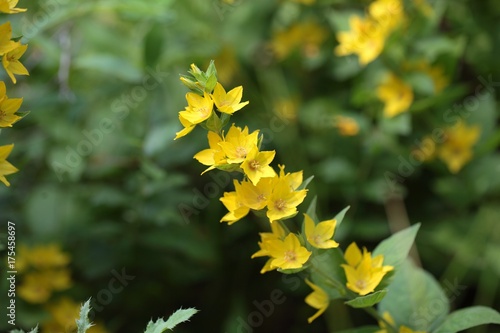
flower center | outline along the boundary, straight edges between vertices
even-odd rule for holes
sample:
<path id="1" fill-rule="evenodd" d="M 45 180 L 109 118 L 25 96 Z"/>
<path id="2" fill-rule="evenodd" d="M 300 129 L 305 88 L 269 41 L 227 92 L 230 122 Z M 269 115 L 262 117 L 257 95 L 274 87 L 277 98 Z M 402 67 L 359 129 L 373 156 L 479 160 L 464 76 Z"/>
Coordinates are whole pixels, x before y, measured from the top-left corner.
<path id="1" fill-rule="evenodd" d="M 274 205 L 277 210 L 282 211 L 286 208 L 286 204 L 285 200 L 281 199 L 279 199 L 275 201 Z"/>
<path id="2" fill-rule="evenodd" d="M 260 194 L 257 196 L 257 200 L 260 202 L 267 200 L 266 199 L 265 195 L 261 193 L 262 194 Z"/>
<path id="3" fill-rule="evenodd" d="M 355 284 L 357 288 L 359 288 L 361 290 L 365 289 L 367 286 L 367 282 L 364 280 L 357 280 Z"/>
<path id="4" fill-rule="evenodd" d="M 202 116 L 207 116 L 207 115 L 209 111 L 207 107 L 200 107 L 199 109 L 198 107 L 198 112 L 202 114 Z"/>
<path id="5" fill-rule="evenodd" d="M 294 251 L 288 250 L 289 251 L 285 251 L 284 258 L 287 262 L 292 262 L 296 261 L 296 253 Z"/>
<path id="6" fill-rule="evenodd" d="M 237 157 L 242 158 L 246 157 L 247 153 L 247 151 L 245 147 L 242 147 L 240 146 L 236 148 L 236 153 Z"/>
<path id="7" fill-rule="evenodd" d="M 253 160 L 249 163 L 249 167 L 254 171 L 258 170 L 260 168 L 260 164 L 259 161 L 255 160 Z"/>

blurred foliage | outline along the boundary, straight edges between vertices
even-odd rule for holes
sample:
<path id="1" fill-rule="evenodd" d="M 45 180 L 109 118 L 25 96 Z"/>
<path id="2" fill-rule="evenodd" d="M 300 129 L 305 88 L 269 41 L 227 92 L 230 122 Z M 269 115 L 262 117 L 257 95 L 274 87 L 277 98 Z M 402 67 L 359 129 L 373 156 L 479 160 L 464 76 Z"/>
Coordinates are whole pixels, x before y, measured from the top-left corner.
<path id="1" fill-rule="evenodd" d="M 176 329 L 180 332 L 207 330 L 233 332 L 277 289 L 283 292 L 285 300 L 257 330 L 261 332 L 330 332 L 364 324 L 373 325 L 373 320 L 348 310 L 343 304 L 332 303 L 323 319 L 307 325 L 310 310 L 303 300 L 309 289 L 292 276 L 270 273 L 260 276 L 261 261 L 249 259 L 257 249 L 258 232 L 269 227 L 255 215 L 229 228 L 218 223 L 225 210 L 217 198 L 232 189 L 227 175 L 215 172 L 199 175 L 205 169 L 191 158 L 206 146 L 205 132 L 195 130 L 189 140 L 172 141 L 179 128 L 177 113 L 184 107 L 186 90 L 178 79 L 192 63 L 205 64 L 215 58 L 220 82 L 228 86 L 243 85 L 248 106 L 234 117 L 252 129 L 262 129 L 265 148 L 278 150 L 277 161 L 286 164 L 288 170 L 304 170 L 305 177 L 315 176 L 308 188 L 318 196 L 318 215 L 325 218 L 347 206 L 351 206 L 335 238 L 344 245 L 355 239 L 370 248 L 391 233 L 417 222 L 422 222 L 416 246 L 422 265 L 443 283 L 464 286 L 458 294 L 448 295 L 454 309 L 477 304 L 500 309 L 500 204 L 498 94 L 500 67 L 496 66 L 500 45 L 500 1 L 404 1 L 408 24 L 388 36 L 383 51 L 375 60 L 363 67 L 355 55 L 341 57 L 334 54 L 338 32 L 347 31 L 351 14 L 365 15 L 369 1 L 326 0 L 306 1 L 95 0 L 89 1 L 46 0 L 26 3 L 20 2 L 29 12 L 10 18 L 14 34 L 30 45 L 22 60 L 30 73 L 9 90 L 9 97 L 25 97 L 21 111 L 32 111 L 12 128 L 2 130 L 1 144 L 16 144 L 8 160 L 21 171 L 9 177 L 11 188 L 0 187 L 1 224 L 16 222 L 17 247 L 57 243 L 70 257 L 72 288 L 53 292 L 52 302 L 66 296 L 79 302 L 92 297 L 95 317 L 109 332 L 140 331 L 151 317 L 164 317 L 183 305 L 202 310 L 191 322 Z M 454 173 L 440 153 L 428 154 L 425 142 L 441 145 L 447 129 L 459 120 L 480 129 L 469 160 Z M 385 117 L 377 91 L 389 72 L 396 73 L 414 93 L 409 109 L 392 118 Z M 26 329 L 50 316 L 48 308 L 18 299 L 17 323 Z M 104 296 L 111 280 L 124 271 L 133 278 L 109 299 Z M 482 326 L 472 332 L 494 332 L 494 328 Z M 352 119 L 356 125 L 340 123 L 341 117 Z M 427 12 L 417 4 L 427 4 Z M 0 329 L 8 328 L 3 320 Z"/>

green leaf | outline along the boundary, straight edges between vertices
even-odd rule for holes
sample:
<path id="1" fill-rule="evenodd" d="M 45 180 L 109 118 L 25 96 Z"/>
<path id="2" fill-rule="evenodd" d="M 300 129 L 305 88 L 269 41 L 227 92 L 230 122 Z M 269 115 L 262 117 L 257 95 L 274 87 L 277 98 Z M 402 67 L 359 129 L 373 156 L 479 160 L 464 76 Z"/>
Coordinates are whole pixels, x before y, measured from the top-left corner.
<path id="1" fill-rule="evenodd" d="M 411 133 L 412 129 L 411 116 L 409 112 L 405 112 L 390 118 L 382 116 L 380 120 L 380 128 L 383 132 L 392 134 L 407 135 Z"/>
<path id="2" fill-rule="evenodd" d="M 452 333 L 459 332 L 477 326 L 487 324 L 496 324 L 500 325 L 500 313 L 493 309 L 482 306 L 476 306 L 472 307 L 466 308 L 455 311 L 447 316 L 445 320 L 433 333 Z"/>
<path id="3" fill-rule="evenodd" d="M 312 175 L 302 182 L 302 184 L 297 188 L 297 192 L 299 190 L 306 189 L 308 184 L 313 180 L 314 176 L 315 175 Z"/>
<path id="4" fill-rule="evenodd" d="M 333 218 L 337 221 L 336 227 L 337 229 L 343 220 L 345 215 L 350 208 L 350 206 L 348 206 L 346 207 Z"/>
<path id="5" fill-rule="evenodd" d="M 385 298 L 379 303 L 378 310 L 380 315 L 387 312 L 392 316 L 397 326 L 404 325 L 418 331 L 423 331 L 430 332 L 444 321 L 449 311 L 449 305 L 448 298 L 439 284 L 432 275 L 422 269 L 417 267 L 408 259 L 404 264 L 400 265 L 394 276 L 392 283 L 387 288 L 388 292 Z"/>
<path id="6" fill-rule="evenodd" d="M 420 222 L 410 227 L 400 231 L 394 234 L 388 238 L 384 240 L 377 246 L 373 252 L 373 256 L 382 255 L 384 256 L 383 264 L 397 267 L 403 262 L 407 256 L 416 236 L 418 230 L 420 226 Z"/>
<path id="7" fill-rule="evenodd" d="M 329 296 L 331 300 L 344 297 L 346 293 L 346 279 L 344 271 L 341 265 L 345 263 L 344 257 L 342 252 L 338 247 L 333 249 L 323 250 L 319 250 L 315 256 L 311 259 L 310 264 L 311 279 L 313 283 L 320 286 Z"/>
<path id="8" fill-rule="evenodd" d="M 84 333 L 93 326 L 88 317 L 91 308 L 90 305 L 90 299 L 89 299 L 82 305 L 80 310 L 79 319 L 76 320 L 77 328 L 77 332 L 80 333 Z"/>
<path id="9" fill-rule="evenodd" d="M 345 304 L 346 304 L 354 308 L 361 308 L 370 307 L 380 302 L 385 297 L 387 293 L 387 289 L 383 289 L 370 294 L 369 295 L 361 296 L 345 302 Z"/>
<path id="10" fill-rule="evenodd" d="M 181 323 L 189 320 L 191 316 L 198 312 L 198 310 L 194 308 L 189 308 L 187 309 L 180 309 L 175 312 L 170 316 L 166 322 L 161 318 L 160 318 L 155 322 L 150 321 L 147 326 L 145 333 L 161 333 L 168 329 L 171 330 L 176 326 Z"/>
<path id="11" fill-rule="evenodd" d="M 315 196 L 312 200 L 306 212 L 306 213 L 316 224 L 318 221 L 318 219 L 316 211 L 317 200 L 317 196 Z"/>

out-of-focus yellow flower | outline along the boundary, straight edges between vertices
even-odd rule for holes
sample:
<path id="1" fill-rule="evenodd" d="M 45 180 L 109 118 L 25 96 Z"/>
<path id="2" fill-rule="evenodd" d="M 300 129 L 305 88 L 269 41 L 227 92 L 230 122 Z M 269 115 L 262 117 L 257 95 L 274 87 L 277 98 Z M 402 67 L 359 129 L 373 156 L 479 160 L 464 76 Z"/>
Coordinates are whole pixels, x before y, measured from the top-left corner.
<path id="1" fill-rule="evenodd" d="M 327 31 L 320 25 L 311 21 L 295 24 L 290 27 L 286 30 L 280 31 L 274 34 L 271 43 L 271 47 L 276 55 L 277 59 L 281 60 L 285 58 L 296 49 L 300 48 L 304 56 L 311 58 L 317 56 L 319 52 L 321 44 L 327 39 L 328 35 Z"/>
<path id="2" fill-rule="evenodd" d="M 24 12 L 28 9 L 22 8 L 16 8 L 16 6 L 18 2 L 18 0 L 0 0 L 0 12 L 2 13 L 13 14 L 23 12 Z"/>
<path id="3" fill-rule="evenodd" d="M 19 60 L 20 57 L 24 54 L 27 49 L 28 45 L 23 45 L 22 46 L 20 42 L 16 42 L 16 47 L 10 51 L 6 52 L 3 56 L 2 60 L 2 64 L 4 68 L 14 84 L 17 82 L 17 81 L 14 75 L 29 75 L 29 72 Z"/>
<path id="4" fill-rule="evenodd" d="M 218 81 L 212 94 L 213 100 L 219 111 L 224 113 L 231 114 L 239 110 L 248 104 L 250 102 L 241 102 L 243 90 L 243 86 L 239 86 L 226 93 L 226 92 L 222 85 Z"/>
<path id="5" fill-rule="evenodd" d="M 411 105 L 413 101 L 413 91 L 410 85 L 409 85 L 391 73 L 381 85 L 377 88 L 377 97 L 385 103 L 384 112 L 384 116 L 391 118 L 407 110 Z"/>
<path id="6" fill-rule="evenodd" d="M 14 144 L 10 144 L 12 145 L 8 145 L 0 146 L 0 181 L 4 183 L 6 186 L 10 186 L 10 184 L 7 180 L 5 176 L 12 174 L 18 171 L 18 169 L 11 164 L 11 163 L 6 160 L 12 150 L 14 146 Z"/>
<path id="7" fill-rule="evenodd" d="M 480 134 L 480 128 L 477 126 L 468 126 L 461 120 L 455 124 L 455 126 L 445 129 L 446 140 L 438 149 L 438 155 L 441 160 L 445 162 L 451 172 L 455 174 L 459 172 L 465 164 L 471 160 L 473 155 L 473 151 L 472 148 L 479 138 Z"/>
<path id="8" fill-rule="evenodd" d="M 337 33 L 337 37 L 339 44 L 334 51 L 337 56 L 344 56 L 352 54 L 358 54 L 360 65 L 366 65 L 376 59 L 382 52 L 385 44 L 386 34 L 386 30 L 378 23 L 369 17 L 364 19 L 357 16 L 352 16 L 349 20 L 350 30 Z"/>
<path id="9" fill-rule="evenodd" d="M 345 259 L 347 263 L 340 265 L 343 267 L 346 274 L 347 282 L 346 287 L 362 296 L 372 292 L 373 292 L 387 272 L 393 270 L 393 266 L 382 266 L 383 260 L 383 256 L 379 255 L 373 258 L 371 257 L 371 253 L 364 248 L 363 249 L 363 254 L 354 241 L 350 244 L 345 253 Z"/>
<path id="10" fill-rule="evenodd" d="M 358 134 L 359 132 L 359 126 L 358 124 L 353 118 L 341 116 L 337 116 L 336 118 L 335 116 L 334 126 L 338 128 L 339 133 L 343 136 L 354 136 Z"/>
<path id="11" fill-rule="evenodd" d="M 276 115 L 282 119 L 284 119 L 292 121 L 296 120 L 297 116 L 298 107 L 297 102 L 292 99 L 288 99 L 284 98 L 283 99 L 279 99 L 273 103 L 273 109 Z"/>
<path id="12" fill-rule="evenodd" d="M 252 148 L 257 147 L 259 130 L 257 130 L 249 134 L 247 126 L 243 130 L 239 127 L 232 125 L 224 139 L 224 141 L 219 143 L 219 145 L 224 153 L 227 157 L 227 163 L 242 163 Z"/>
<path id="13" fill-rule="evenodd" d="M 383 313 L 382 318 L 386 321 L 379 320 L 378 324 L 381 329 L 375 332 L 376 333 L 389 333 L 392 331 L 388 331 L 388 328 L 386 322 L 390 324 L 393 328 L 395 325 L 395 324 L 394 320 L 390 314 L 387 311 Z"/>
<path id="14" fill-rule="evenodd" d="M 422 72 L 430 77 L 433 82 L 434 86 L 434 93 L 438 93 L 442 91 L 449 83 L 449 79 L 445 74 L 443 68 L 439 66 L 431 66 L 428 62 L 424 60 L 413 62 L 409 62 L 404 64 L 403 69 L 409 71 L 418 71 Z"/>
<path id="15" fill-rule="evenodd" d="M 333 219 L 320 222 L 316 225 L 310 216 L 304 213 L 304 222 L 306 238 L 309 243 L 314 247 L 322 249 L 335 248 L 340 245 L 332 239 L 335 229 L 337 220 Z"/>
<path id="16" fill-rule="evenodd" d="M 305 302 L 310 306 L 318 310 L 314 315 L 308 318 L 308 323 L 311 323 L 313 321 L 323 313 L 325 312 L 329 305 L 329 297 L 327 293 L 320 287 L 311 282 L 306 278 L 306 282 L 314 291 L 305 298 Z"/>
<path id="17" fill-rule="evenodd" d="M 179 115 L 190 123 L 193 124 L 197 124 L 202 122 L 206 120 L 211 116 L 213 109 L 213 105 L 214 103 L 210 95 L 205 92 L 203 97 L 195 93 L 189 92 L 186 95 L 186 100 L 188 101 L 188 105 L 184 111 L 180 111 Z"/>
<path id="18" fill-rule="evenodd" d="M 219 54 L 215 57 L 214 61 L 217 65 L 217 77 L 218 81 L 224 84 L 230 84 L 233 78 L 239 71 L 240 66 L 236 57 L 234 49 L 230 46 L 224 46 L 221 50 Z"/>
<path id="19" fill-rule="evenodd" d="M 398 27 L 404 20 L 404 14 L 403 5 L 402 1 L 398 0 L 376 0 L 369 5 L 368 11 L 371 17 L 376 21 L 378 25 L 382 26 L 385 31 L 389 33 L 394 29 Z"/>
<path id="20" fill-rule="evenodd" d="M 277 174 L 275 172 L 269 164 L 271 163 L 275 155 L 275 151 L 259 151 L 255 145 L 247 155 L 241 166 L 245 174 L 251 182 L 255 185 L 263 178 L 273 177 Z"/>
<path id="21" fill-rule="evenodd" d="M 11 51 L 17 47 L 19 44 L 11 40 L 12 32 L 12 28 L 10 22 L 8 21 L 0 26 L 0 55 L 3 55 Z"/>
<path id="22" fill-rule="evenodd" d="M 63 252 L 58 244 L 49 244 L 45 245 L 41 245 L 33 247 L 28 253 L 29 253 L 28 261 L 30 265 L 38 269 L 42 269 L 49 268 L 59 267 L 67 265 L 70 261 L 69 255 Z"/>
<path id="23" fill-rule="evenodd" d="M 71 285 L 70 272 L 65 269 L 49 269 L 47 270 L 30 272 L 26 274 L 19 288 L 19 296 L 30 303 L 45 303 L 50 297 L 54 290 L 63 290 L 68 289 Z"/>
<path id="24" fill-rule="evenodd" d="M 22 104 L 23 98 L 17 98 L 9 99 L 6 94 L 6 87 L 4 82 L 0 80 L 0 127 L 11 127 L 16 122 L 22 118 L 16 115 L 15 114 Z"/>
<path id="25" fill-rule="evenodd" d="M 227 163 L 225 154 L 224 153 L 219 145 L 219 143 L 223 141 L 221 137 L 215 132 L 209 131 L 207 136 L 210 148 L 203 150 L 198 153 L 194 155 L 194 158 L 198 160 L 202 164 L 209 166 L 210 167 L 202 172 L 202 174 L 217 167 L 218 166 L 223 165 Z"/>
<path id="26" fill-rule="evenodd" d="M 291 233 L 286 236 L 284 240 L 276 239 L 270 239 L 266 241 L 266 245 L 269 255 L 274 259 L 270 262 L 271 267 L 275 267 L 283 269 L 294 269 L 301 268 L 306 263 L 312 253 L 301 245 L 298 238 L 295 234 Z"/>

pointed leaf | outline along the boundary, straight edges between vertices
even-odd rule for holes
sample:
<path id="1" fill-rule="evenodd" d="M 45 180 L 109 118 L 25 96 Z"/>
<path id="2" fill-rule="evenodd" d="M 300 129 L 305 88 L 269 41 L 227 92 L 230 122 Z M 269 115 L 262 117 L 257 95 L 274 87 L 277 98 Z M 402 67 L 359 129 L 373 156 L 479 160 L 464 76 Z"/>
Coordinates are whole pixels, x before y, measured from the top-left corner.
<path id="1" fill-rule="evenodd" d="M 447 316 L 445 320 L 433 333 L 452 333 L 459 332 L 477 326 L 487 324 L 495 324 L 500 325 L 500 313 L 494 309 L 482 306 L 475 306 L 455 311 Z"/>
<path id="2" fill-rule="evenodd" d="M 297 188 L 297 192 L 299 190 L 306 189 L 308 184 L 311 182 L 314 177 L 314 175 L 312 175 L 302 182 L 302 184 Z"/>
<path id="3" fill-rule="evenodd" d="M 400 231 L 394 234 L 380 243 L 373 252 L 373 256 L 381 255 L 385 256 L 384 257 L 383 265 L 399 266 L 405 260 L 412 246 L 418 230 L 420 226 L 420 222 L 410 227 Z"/>
<path id="4" fill-rule="evenodd" d="M 369 295 L 361 296 L 345 302 L 345 304 L 346 304 L 354 308 L 361 308 L 370 307 L 380 302 L 384 298 L 387 293 L 387 289 L 383 289 L 370 294 Z"/>
<path id="5" fill-rule="evenodd" d="M 336 227 L 338 228 L 338 227 L 341 223 L 343 220 L 345 215 L 350 208 L 350 206 L 348 206 L 346 207 L 333 218 L 337 221 L 337 223 Z"/>

